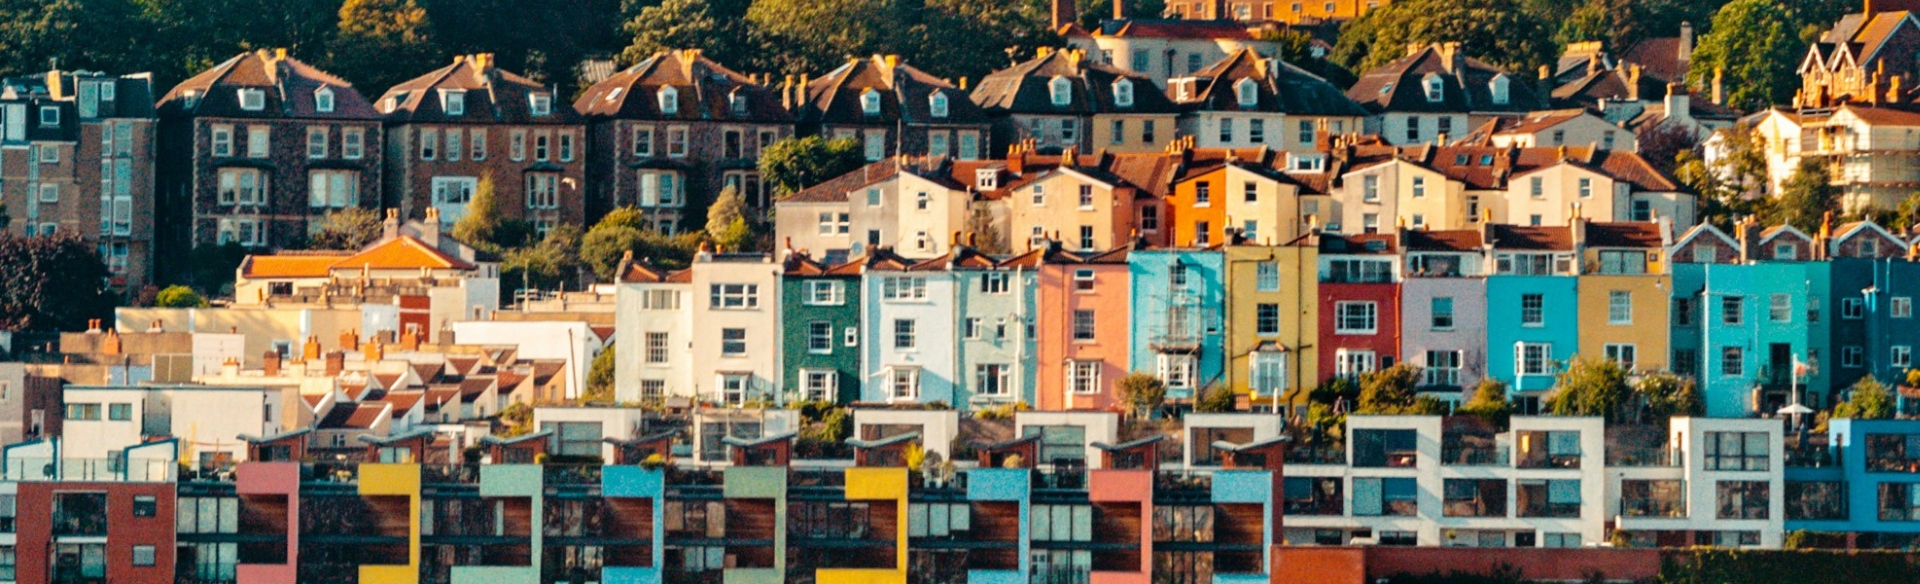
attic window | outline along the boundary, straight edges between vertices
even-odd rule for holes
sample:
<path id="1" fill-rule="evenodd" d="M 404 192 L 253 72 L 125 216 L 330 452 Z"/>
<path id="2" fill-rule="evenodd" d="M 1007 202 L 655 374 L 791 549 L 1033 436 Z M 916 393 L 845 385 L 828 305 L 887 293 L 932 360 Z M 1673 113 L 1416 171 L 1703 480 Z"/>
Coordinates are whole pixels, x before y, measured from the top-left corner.
<path id="1" fill-rule="evenodd" d="M 1242 107 L 1254 107 L 1258 104 L 1257 85 L 1251 78 L 1244 78 L 1235 85 L 1235 92 L 1238 105 Z"/>
<path id="2" fill-rule="evenodd" d="M 547 93 L 534 93 L 529 96 L 530 108 L 532 115 L 542 117 L 551 115 L 552 111 L 552 96 Z"/>
<path id="3" fill-rule="evenodd" d="M 976 189 L 983 191 L 996 189 L 998 180 L 998 171 L 994 169 L 981 169 L 976 171 Z"/>
<path id="4" fill-rule="evenodd" d="M 241 108 L 247 111 L 260 111 L 264 109 L 265 105 L 265 92 L 260 89 L 247 88 L 237 90 Z"/>
<path id="5" fill-rule="evenodd" d="M 943 91 L 937 90 L 929 96 L 929 109 L 931 117 L 940 118 L 946 118 L 949 114 L 949 99 Z"/>
<path id="6" fill-rule="evenodd" d="M 866 115 L 872 116 L 879 115 L 881 108 L 881 98 L 880 94 L 876 89 L 868 88 L 861 93 L 860 97 L 862 112 Z"/>
<path id="7" fill-rule="evenodd" d="M 671 86 L 664 86 L 658 90 L 656 95 L 659 109 L 662 115 L 677 115 L 679 107 L 678 90 Z"/>
<path id="8" fill-rule="evenodd" d="M 1051 103 L 1055 106 L 1066 106 L 1071 104 L 1072 99 L 1071 86 L 1071 82 L 1065 78 L 1060 76 L 1056 76 L 1049 81 L 1049 93 Z"/>
<path id="9" fill-rule="evenodd" d="M 1444 91 L 1444 81 L 1438 74 L 1430 73 L 1423 78 L 1422 83 L 1427 102 L 1442 102 L 1445 96 Z"/>
<path id="10" fill-rule="evenodd" d="M 736 116 L 745 116 L 748 112 L 748 98 L 742 90 L 737 90 L 729 95 L 729 103 L 731 112 Z"/>
<path id="11" fill-rule="evenodd" d="M 444 113 L 450 116 L 459 116 L 464 115 L 465 110 L 464 90 L 452 90 L 442 89 L 440 93 L 441 100 Z"/>
<path id="12" fill-rule="evenodd" d="M 317 89 L 314 96 L 315 108 L 318 113 L 331 113 L 335 111 L 335 98 L 333 90 L 328 87 L 324 87 Z"/>
<path id="13" fill-rule="evenodd" d="M 1493 160 L 1493 156 L 1490 154 L 1481 154 L 1479 164 L 1483 166 L 1487 166 L 1492 164 Z"/>
<path id="14" fill-rule="evenodd" d="M 1489 88 L 1493 103 L 1501 105 L 1506 105 L 1510 103 L 1511 99 L 1510 90 L 1511 80 L 1507 75 L 1501 74 L 1493 78 L 1489 83 Z"/>
<path id="15" fill-rule="evenodd" d="M 196 107 L 202 95 L 201 90 L 189 90 L 183 93 L 184 108 L 185 107 L 190 109 Z"/>
<path id="16" fill-rule="evenodd" d="M 1134 88 L 1131 80 L 1123 78 L 1115 82 L 1112 87 L 1113 98 L 1115 106 L 1124 107 L 1129 107 L 1133 105 L 1134 101 Z"/>
<path id="17" fill-rule="evenodd" d="M 623 92 L 625 88 L 619 87 L 615 87 L 604 97 L 605 101 L 610 102 L 615 102 Z"/>
<path id="18" fill-rule="evenodd" d="M 407 96 L 407 92 L 398 92 L 388 97 L 381 103 L 381 109 L 383 113 L 392 113 L 397 109 L 398 103 L 406 100 Z"/>

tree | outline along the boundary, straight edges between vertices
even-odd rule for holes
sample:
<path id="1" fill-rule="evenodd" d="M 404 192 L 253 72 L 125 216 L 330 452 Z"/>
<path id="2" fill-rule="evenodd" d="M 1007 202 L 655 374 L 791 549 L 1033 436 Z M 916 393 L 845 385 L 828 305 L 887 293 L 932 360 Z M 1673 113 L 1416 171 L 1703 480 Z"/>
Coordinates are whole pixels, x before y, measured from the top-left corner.
<path id="1" fill-rule="evenodd" d="M 1829 171 L 1824 161 L 1815 157 L 1802 157 L 1794 172 L 1782 185 L 1780 193 L 1764 202 L 1761 207 L 1763 221 L 1768 225 L 1790 224 L 1808 233 L 1817 233 L 1827 214 L 1838 210 L 1839 189 L 1832 184 Z"/>
<path id="2" fill-rule="evenodd" d="M 1555 64 L 1560 48 L 1552 41 L 1554 29 L 1537 15 L 1521 10 L 1516 0 L 1408 0 L 1374 9 L 1342 26 L 1332 59 L 1350 70 L 1364 72 L 1406 56 L 1409 44 L 1458 42 L 1466 55 L 1480 58 L 1513 74 L 1529 78 L 1538 66 Z"/>
<path id="3" fill-rule="evenodd" d="M 1398 414 L 1412 407 L 1416 397 L 1414 386 L 1419 375 L 1416 368 L 1405 363 L 1400 363 L 1388 368 L 1362 375 L 1360 379 L 1360 391 L 1356 413 L 1367 414 Z"/>
<path id="4" fill-rule="evenodd" d="M 994 221 L 992 212 L 984 208 L 976 208 L 969 214 L 967 229 L 972 241 L 971 245 L 978 251 L 991 255 L 1005 255 L 1013 252 L 1005 236 Z"/>
<path id="5" fill-rule="evenodd" d="M 645 236 L 641 230 L 623 225 L 607 225 L 603 223 L 590 230 L 582 240 L 581 255 L 583 261 L 600 282 L 612 282 L 618 275 L 616 271 L 620 262 L 626 253 L 640 248 Z"/>
<path id="6" fill-rule="evenodd" d="M 587 385 L 579 400 L 583 403 L 606 403 L 614 401 L 615 368 L 616 370 L 615 357 L 616 351 L 609 347 L 605 347 L 591 362 L 587 380 Z"/>
<path id="7" fill-rule="evenodd" d="M 309 238 L 309 246 L 314 249 L 337 250 L 358 250 L 376 241 L 381 235 L 383 229 L 380 218 L 374 211 L 358 207 L 349 207 L 327 213 L 320 221 L 318 227 Z"/>
<path id="8" fill-rule="evenodd" d="M 96 246 L 73 231 L 61 231 L 54 235 L 29 237 L 0 232 L 0 299 L 0 329 L 11 331 L 50 332 L 87 329 L 88 320 L 112 318 L 114 298 L 106 289 L 107 271 L 98 254 Z"/>
<path id="9" fill-rule="evenodd" d="M 346 0 L 339 8 L 339 30 L 332 47 L 331 62 L 334 72 L 355 80 L 363 87 L 380 88 L 391 87 L 431 69 L 439 60 L 440 48 L 434 43 L 427 11 L 414 0 Z"/>
<path id="10" fill-rule="evenodd" d="M 249 252 L 246 248 L 236 243 L 229 242 L 221 245 L 203 245 L 193 248 L 188 254 L 189 275 L 190 283 L 213 296 L 227 296 L 231 294 L 237 269 Z"/>
<path id="11" fill-rule="evenodd" d="M 581 263 L 577 250 L 583 249 L 578 227 L 563 223 L 553 227 L 546 238 L 537 244 L 508 250 L 502 257 L 502 278 L 508 286 L 525 286 L 535 289 L 568 288 Z"/>
<path id="12" fill-rule="evenodd" d="M 1194 411 L 1204 413 L 1223 413 L 1236 411 L 1236 397 L 1230 388 L 1217 384 L 1202 390 L 1194 404 Z"/>
<path id="13" fill-rule="evenodd" d="M 1318 56 L 1314 37 L 1304 30 L 1286 29 L 1261 30 L 1257 35 L 1263 40 L 1274 42 L 1279 45 L 1279 57 L 1286 63 L 1298 67 L 1324 79 L 1335 86 L 1343 89 L 1351 86 L 1357 79 L 1353 73 L 1323 56 Z"/>
<path id="14" fill-rule="evenodd" d="M 851 137 L 829 140 L 815 135 L 801 138 L 788 138 L 776 142 L 763 151 L 758 166 L 763 181 L 773 187 L 776 197 L 784 197 L 808 187 L 856 170 L 866 164 L 860 142 Z"/>
<path id="15" fill-rule="evenodd" d="M 1627 382 L 1627 372 L 1614 361 L 1577 356 L 1566 370 L 1559 375 L 1557 381 L 1558 389 L 1547 400 L 1547 409 L 1555 415 L 1572 416 L 1603 416 L 1609 421 L 1619 421 L 1632 391 Z"/>
<path id="16" fill-rule="evenodd" d="M 1796 35 L 1795 26 L 1783 4 L 1775 0 L 1735 0 L 1723 6 L 1713 18 L 1710 31 L 1700 38 L 1690 60 L 1687 81 L 1692 87 L 1705 87 L 1712 83 L 1717 71 L 1723 75 L 1722 86 L 1726 92 L 1726 104 L 1739 109 L 1754 110 L 1788 102 L 1801 83 L 1795 69 L 1807 47 Z"/>
<path id="17" fill-rule="evenodd" d="M 483 177 L 478 182 L 469 200 L 464 214 L 454 225 L 451 233 L 454 238 L 477 250 L 498 254 L 527 245 L 534 232 L 531 225 L 525 221 L 505 219 L 497 202 L 494 183 L 491 177 Z"/>
<path id="18" fill-rule="evenodd" d="M 206 300 L 190 287 L 182 285 L 172 285 L 160 291 L 156 297 L 155 306 L 163 308 L 196 308 L 208 306 Z"/>
<path id="19" fill-rule="evenodd" d="M 1511 404 L 1507 400 L 1505 384 L 1493 378 L 1484 378 L 1476 387 L 1468 401 L 1459 408 L 1458 413 L 1477 417 L 1497 428 L 1506 428 L 1512 412 Z"/>
<path id="20" fill-rule="evenodd" d="M 707 212 L 706 233 L 719 249 L 727 251 L 738 251 L 751 240 L 753 234 L 747 222 L 745 201 L 739 190 L 735 186 L 729 185 L 723 189 Z"/>
<path id="21" fill-rule="evenodd" d="M 1674 174 L 1680 154 L 1694 152 L 1700 141 L 1693 130 L 1678 123 L 1669 123 L 1663 121 L 1652 128 L 1642 132 L 1635 143 L 1637 153 L 1651 165 L 1663 173 Z"/>
<path id="22" fill-rule="evenodd" d="M 1131 415 L 1137 418 L 1146 418 L 1163 405 L 1167 394 L 1167 389 L 1163 381 L 1154 375 L 1142 372 L 1134 372 L 1118 380 L 1115 385 L 1122 400 L 1131 409 Z"/>
<path id="23" fill-rule="evenodd" d="M 1896 408 L 1894 396 L 1889 388 L 1869 375 L 1863 377 L 1849 389 L 1847 400 L 1835 404 L 1832 411 L 1832 418 L 1873 419 L 1890 419 L 1894 416 Z"/>
<path id="24" fill-rule="evenodd" d="M 624 28 L 633 40 L 620 57 L 625 63 L 637 63 L 658 52 L 682 49 L 701 49 L 708 58 L 740 70 L 763 71 L 776 69 L 772 54 L 759 31 L 744 17 L 751 2 L 744 0 L 664 0 L 658 4 L 640 9 L 639 13 L 625 23 Z"/>
<path id="25" fill-rule="evenodd" d="M 1634 392 L 1645 404 L 1645 413 L 1654 420 L 1661 421 L 1677 416 L 1699 416 L 1705 413 L 1703 400 L 1693 379 L 1662 372 L 1645 376 L 1634 386 Z"/>

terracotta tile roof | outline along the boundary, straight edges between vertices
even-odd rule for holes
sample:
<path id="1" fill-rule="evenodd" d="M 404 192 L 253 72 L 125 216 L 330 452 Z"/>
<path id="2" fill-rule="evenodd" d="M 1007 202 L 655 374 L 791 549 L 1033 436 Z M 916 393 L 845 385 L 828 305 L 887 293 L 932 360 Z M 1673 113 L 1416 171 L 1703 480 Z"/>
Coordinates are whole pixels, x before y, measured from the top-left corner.
<path id="1" fill-rule="evenodd" d="M 1622 53 L 1620 60 L 1643 66 L 1643 75 L 1650 74 L 1658 79 L 1671 81 L 1684 79 L 1688 72 L 1688 62 L 1680 59 L 1679 52 L 1682 40 L 1678 37 L 1645 38 Z"/>
<path id="2" fill-rule="evenodd" d="M 1565 226 L 1528 226 L 1495 224 L 1488 226 L 1493 232 L 1493 248 L 1499 250 L 1542 251 L 1573 251 L 1573 241 L 1570 228 Z"/>
<path id="3" fill-rule="evenodd" d="M 1045 249 L 1035 248 L 1013 256 L 1008 257 L 1000 261 L 997 267 L 1004 269 L 1009 268 L 1037 268 L 1042 264 L 1045 256 Z"/>
<path id="4" fill-rule="evenodd" d="M 839 203 L 848 201 L 850 192 L 856 189 L 861 189 L 896 176 L 902 171 L 898 159 L 890 158 L 868 164 L 857 170 L 832 178 L 783 198 L 780 202 L 813 203 Z"/>
<path id="5" fill-rule="evenodd" d="M 442 376 L 445 367 L 444 363 L 410 363 L 409 366 L 422 383 L 430 384 L 434 383 Z"/>
<path id="6" fill-rule="evenodd" d="M 1664 237 L 1660 224 L 1652 222 L 1595 222 L 1587 224 L 1586 244 L 1588 247 L 1661 249 L 1665 246 Z"/>
<path id="7" fill-rule="evenodd" d="M 404 376 L 399 374 L 373 374 L 372 377 L 377 383 L 379 387 L 390 390 L 398 389 L 396 386 Z"/>
<path id="8" fill-rule="evenodd" d="M 469 270 L 477 268 L 471 263 L 446 253 L 412 236 L 402 235 L 367 248 L 339 262 L 335 268 L 359 269 L 363 267 L 371 269 L 418 269 L 423 268 Z"/>
<path id="9" fill-rule="evenodd" d="M 756 82 L 752 77 L 732 70 L 704 56 L 697 50 L 661 51 L 593 85 L 579 97 L 573 106 L 582 114 L 592 118 L 652 120 L 730 121 L 791 124 L 795 117 L 783 105 L 777 89 Z M 679 93 L 676 113 L 664 113 L 660 107 L 659 92 L 664 87 L 672 87 Z M 734 99 L 745 99 L 745 110 L 735 110 Z"/>
<path id="10" fill-rule="evenodd" d="M 1920 112 L 1916 112 L 1880 107 L 1868 107 L 1849 104 L 1841 106 L 1840 110 L 1845 111 L 1871 125 L 1882 126 L 1920 126 Z"/>
<path id="11" fill-rule="evenodd" d="M 893 56 L 877 56 L 854 59 L 811 83 L 804 90 L 806 101 L 795 112 L 800 121 L 819 124 L 890 124 L 900 121 L 917 124 L 985 124 L 988 120 L 987 114 L 971 101 L 964 91 L 944 80 L 897 61 Z M 862 108 L 861 93 L 870 88 L 883 94 L 878 115 L 867 115 Z M 948 95 L 948 113 L 943 117 L 933 117 L 930 107 L 930 98 L 936 91 Z"/>
<path id="12" fill-rule="evenodd" d="M 370 429 L 378 421 L 382 414 L 388 412 L 391 404 L 380 402 L 348 403 L 337 404 L 326 416 L 316 423 L 316 427 L 323 429 Z"/>
<path id="13" fill-rule="evenodd" d="M 1044 50 L 1040 56 L 984 76 L 973 89 L 970 96 L 974 103 L 990 111 L 1026 114 L 1087 115 L 1098 113 L 1174 113 L 1179 110 L 1157 87 L 1151 78 L 1088 59 L 1080 50 Z M 1049 84 L 1056 76 L 1071 81 L 1070 98 L 1065 106 L 1054 105 Z M 1114 101 L 1113 86 L 1124 78 L 1134 86 L 1131 104 L 1123 106 Z"/>
<path id="14" fill-rule="evenodd" d="M 558 360 L 536 360 L 532 361 L 533 376 L 536 384 L 544 386 L 550 382 L 554 376 L 562 372 L 565 365 L 564 361 Z"/>
<path id="15" fill-rule="evenodd" d="M 503 369 L 494 374 L 499 386 L 503 390 L 509 390 L 518 386 L 530 376 L 510 369 Z"/>
<path id="16" fill-rule="evenodd" d="M 1506 118 L 1502 128 L 1497 130 L 1495 134 L 1532 134 L 1547 130 L 1553 127 L 1583 117 L 1599 118 L 1582 109 L 1567 109 L 1565 110 L 1550 110 L 1533 112 L 1522 118 Z"/>
<path id="17" fill-rule="evenodd" d="M 377 104 L 385 112 L 390 122 L 409 123 L 473 123 L 530 125 L 551 124 L 581 124 L 583 118 L 572 108 L 558 100 L 551 89 L 524 76 L 497 68 L 492 54 L 455 56 L 452 64 L 399 84 L 387 90 Z M 443 106 L 442 92 L 458 91 L 463 93 L 464 112 L 450 115 Z M 552 104 L 548 114 L 535 116 L 532 110 L 532 95 L 545 94 Z"/>
<path id="18" fill-rule="evenodd" d="M 1195 80 L 1185 99 L 1177 100 L 1182 104 L 1204 110 L 1225 111 L 1255 111 L 1317 116 L 1366 116 L 1367 110 L 1322 78 L 1276 58 L 1264 58 L 1249 48 L 1242 49 L 1191 75 Z M 1237 88 L 1241 80 L 1254 80 L 1256 103 L 1252 106 L 1240 106 Z"/>
<path id="19" fill-rule="evenodd" d="M 682 283 L 691 282 L 691 270 L 668 271 L 637 261 L 627 263 L 618 280 L 624 283 Z"/>
<path id="20" fill-rule="evenodd" d="M 1364 73 L 1345 94 L 1372 112 L 1392 111 L 1397 113 L 1523 112 L 1532 110 L 1542 102 L 1533 89 L 1535 83 L 1530 76 L 1512 75 L 1494 66 L 1470 57 L 1458 56 L 1458 68 L 1449 63 L 1438 46 L 1430 45 L 1412 54 Z M 1427 100 L 1422 82 L 1429 73 L 1443 80 L 1443 98 L 1436 102 Z M 1494 101 L 1489 83 L 1502 74 L 1509 79 L 1507 104 L 1499 104 Z"/>
<path id="21" fill-rule="evenodd" d="M 615 327 L 610 325 L 590 325 L 589 328 L 603 343 L 612 340 L 615 331 Z"/>
<path id="22" fill-rule="evenodd" d="M 192 116 L 267 119 L 279 118 L 378 121 L 383 117 L 349 82 L 274 50 L 262 49 L 239 54 L 178 84 L 162 97 L 157 107 L 161 116 L 187 115 Z M 240 107 L 240 88 L 256 88 L 265 90 L 265 106 L 258 110 L 246 110 Z M 334 111 L 322 112 L 317 109 L 316 94 L 322 87 L 333 91 Z M 190 94 L 198 95 L 197 99 L 185 99 Z"/>
<path id="23" fill-rule="evenodd" d="M 480 361 L 480 357 L 452 356 L 448 356 L 446 360 L 448 364 L 457 375 L 470 375 L 476 373 L 476 366 Z"/>
<path id="24" fill-rule="evenodd" d="M 1408 251 L 1475 252 L 1481 251 L 1483 233 L 1479 230 L 1405 230 L 1404 248 Z"/>
<path id="25" fill-rule="evenodd" d="M 256 256 L 252 255 L 246 257 L 241 266 L 241 271 L 244 276 L 250 278 L 325 278 L 329 276 L 332 267 L 350 255 L 344 252 L 303 253 L 295 252 L 283 252 L 275 255 Z"/>
<path id="26" fill-rule="evenodd" d="M 444 405 L 453 404 L 457 406 L 460 402 L 460 396 L 457 387 L 439 387 L 437 388 L 429 388 L 424 391 L 424 400 L 426 405 L 423 409 L 427 413 L 438 412 Z"/>
<path id="27" fill-rule="evenodd" d="M 303 394 L 300 396 L 310 409 L 318 406 L 326 398 L 325 394 Z"/>
<path id="28" fill-rule="evenodd" d="M 1632 86 L 1638 85 L 1640 98 L 1644 101 L 1663 99 L 1667 93 L 1667 80 L 1644 70 L 1636 83 L 1631 79 L 1627 66 L 1617 66 L 1612 68 L 1587 72 L 1582 76 L 1562 84 L 1552 91 L 1552 96 L 1557 105 L 1565 106 L 1598 107 L 1600 99 L 1623 100 L 1633 96 Z"/>
<path id="29" fill-rule="evenodd" d="M 468 377 L 459 383 L 458 388 L 463 402 L 472 402 L 480 398 L 487 390 L 495 387 L 496 380 L 492 377 Z"/>

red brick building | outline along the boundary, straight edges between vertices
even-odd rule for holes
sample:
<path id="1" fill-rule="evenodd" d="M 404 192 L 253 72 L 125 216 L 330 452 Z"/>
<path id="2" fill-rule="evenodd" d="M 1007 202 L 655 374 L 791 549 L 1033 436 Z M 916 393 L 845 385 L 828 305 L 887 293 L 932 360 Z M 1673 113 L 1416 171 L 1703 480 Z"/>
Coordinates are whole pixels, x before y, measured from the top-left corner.
<path id="1" fill-rule="evenodd" d="M 443 228 L 449 228 L 465 214 L 468 201 L 483 182 L 491 181 L 496 202 L 504 217 L 530 221 L 542 235 L 556 223 L 582 224 L 587 218 L 585 204 L 586 128 L 580 115 L 566 103 L 557 102 L 554 89 L 512 72 L 498 70 L 490 53 L 455 57 L 452 64 L 390 88 L 375 104 L 386 115 L 385 198 L 408 219 L 424 219 L 427 208 L 436 208 Z"/>
<path id="2" fill-rule="evenodd" d="M 25 481 L 18 483 L 15 558 L 16 581 L 22 584 L 65 583 L 168 584 L 175 580 L 176 550 L 176 486 L 175 482 L 43 482 Z"/>

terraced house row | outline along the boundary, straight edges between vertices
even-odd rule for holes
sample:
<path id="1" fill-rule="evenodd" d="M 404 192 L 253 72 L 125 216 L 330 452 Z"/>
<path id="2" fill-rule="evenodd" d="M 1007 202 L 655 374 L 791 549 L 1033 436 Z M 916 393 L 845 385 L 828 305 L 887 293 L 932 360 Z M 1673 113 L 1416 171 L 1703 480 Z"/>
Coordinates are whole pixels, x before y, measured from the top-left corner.
<path id="1" fill-rule="evenodd" d="M 1404 572 L 1525 565 L 1529 578 L 1643 580 L 1659 568 L 1658 546 L 1779 547 L 1788 531 L 1804 531 L 1807 546 L 1905 549 L 1920 535 L 1908 495 L 1920 482 L 1909 446 L 1920 434 L 1916 422 L 1833 420 L 1824 434 L 1796 438 L 1771 419 L 1675 418 L 1644 426 L 1608 426 L 1599 418 L 1517 416 L 1500 428 L 1473 417 L 1349 416 L 1338 439 L 1296 444 L 1280 418 L 1269 414 L 1189 414 L 1174 434 L 1143 433 L 1111 412 L 1021 412 L 1006 420 L 978 420 L 939 409 L 855 409 L 850 459 L 796 456 L 794 410 L 696 410 L 677 418 L 618 408 L 542 407 L 535 412 L 533 433 L 510 438 L 481 437 L 464 457 L 431 432 L 361 440 L 352 455 L 317 459 L 308 448 L 311 429 L 241 438 L 244 454 L 216 468 L 176 464 L 190 442 L 157 438 L 125 447 L 114 461 L 65 457 L 59 437 L 7 446 L 0 492 L 4 579 L 17 582 L 462 583 L 704 582 L 933 583 L 1058 582 L 1366 582 Z M 1346 546 L 1348 562 L 1328 563 L 1327 546 Z M 203 415 L 165 406 L 142 415 Z M 1365 552 L 1371 546 L 1396 546 L 1378 559 Z"/>
<path id="2" fill-rule="evenodd" d="M 1218 387 L 1234 391 L 1243 407 L 1301 407 L 1309 390 L 1336 378 L 1351 378 L 1402 363 L 1419 367 L 1421 391 L 1455 402 L 1485 378 L 1506 383 L 1524 411 L 1533 411 L 1573 358 L 1608 359 L 1635 373 L 1669 371 L 1694 379 L 1704 391 L 1708 416 L 1766 415 L 1792 403 L 1823 408 L 1864 375 L 1901 385 L 1912 366 L 1915 238 L 1864 221 L 1824 226 L 1818 233 L 1741 223 L 1732 235 L 1706 224 L 1675 234 L 1670 221 L 1590 221 L 1576 214 L 1562 226 L 1482 225 L 1474 229 L 1406 229 L 1393 233 L 1343 235 L 1316 231 L 1265 246 L 1235 238 L 1204 246 L 1157 245 L 1143 235 L 1109 249 L 1083 249 L 1043 236 L 1026 252 L 995 256 L 956 237 L 940 256 L 915 261 L 882 244 L 841 260 L 789 248 L 776 255 L 701 253 L 687 270 L 664 271 L 636 261 L 625 265 L 617 291 L 618 399 L 626 401 L 674 396 L 721 404 L 823 400 L 845 403 L 945 403 L 964 410 L 1016 402 L 1047 410 L 1113 407 L 1119 398 L 1113 384 L 1133 371 L 1156 375 L 1181 402 Z"/>

